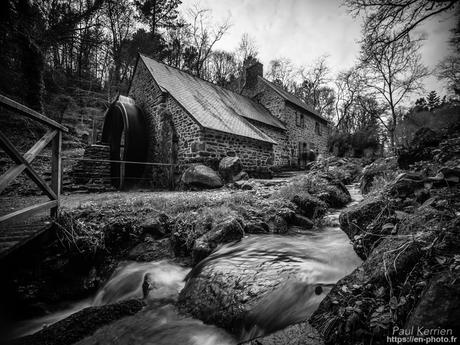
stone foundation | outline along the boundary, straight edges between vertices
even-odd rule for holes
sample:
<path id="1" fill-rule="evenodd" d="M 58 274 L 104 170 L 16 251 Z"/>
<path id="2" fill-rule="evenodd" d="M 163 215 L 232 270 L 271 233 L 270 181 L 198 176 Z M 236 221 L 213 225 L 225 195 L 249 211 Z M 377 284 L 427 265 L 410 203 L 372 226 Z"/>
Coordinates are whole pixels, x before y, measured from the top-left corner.
<path id="1" fill-rule="evenodd" d="M 75 184 L 80 185 L 95 184 L 107 187 L 111 187 L 111 166 L 109 162 L 100 162 L 110 160 L 110 147 L 106 145 L 89 145 L 85 150 L 83 160 L 79 161 L 73 169 L 72 168 L 71 176 Z"/>

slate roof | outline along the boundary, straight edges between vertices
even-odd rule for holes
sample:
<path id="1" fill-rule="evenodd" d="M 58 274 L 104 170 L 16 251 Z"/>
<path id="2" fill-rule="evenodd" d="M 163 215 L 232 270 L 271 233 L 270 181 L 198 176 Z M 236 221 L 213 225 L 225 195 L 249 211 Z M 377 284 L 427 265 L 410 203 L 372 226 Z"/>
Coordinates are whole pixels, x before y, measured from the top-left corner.
<path id="1" fill-rule="evenodd" d="M 251 119 L 274 126 L 281 129 L 285 129 L 285 126 L 262 106 L 248 98 L 231 91 L 225 89 L 175 68 L 166 65 L 158 62 L 145 56 L 139 55 L 157 83 L 163 91 L 167 92 L 182 105 L 191 116 L 195 118 L 198 123 L 207 128 L 238 135 L 266 142 L 277 143 L 273 139 L 251 124 L 247 119 Z"/>
<path id="2" fill-rule="evenodd" d="M 299 99 L 297 97 L 286 91 L 281 87 L 269 81 L 262 77 L 258 78 L 264 82 L 264 83 L 270 87 L 276 92 L 284 99 L 289 102 L 303 109 L 312 114 L 318 118 L 323 121 L 327 122 L 329 121 L 318 113 L 315 109 Z"/>

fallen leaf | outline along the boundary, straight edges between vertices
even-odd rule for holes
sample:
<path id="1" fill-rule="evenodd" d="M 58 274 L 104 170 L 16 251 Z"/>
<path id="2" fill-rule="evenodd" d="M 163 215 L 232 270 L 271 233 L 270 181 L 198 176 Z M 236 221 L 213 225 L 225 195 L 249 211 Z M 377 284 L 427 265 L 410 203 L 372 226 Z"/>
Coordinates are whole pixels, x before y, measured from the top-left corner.
<path id="1" fill-rule="evenodd" d="M 442 256 L 436 256 L 435 258 L 437 262 L 441 265 L 445 263 L 447 260 L 447 258 Z"/>
<path id="2" fill-rule="evenodd" d="M 395 228 L 393 227 L 395 226 L 391 223 L 387 223 L 382 226 L 382 230 L 387 230 Z"/>

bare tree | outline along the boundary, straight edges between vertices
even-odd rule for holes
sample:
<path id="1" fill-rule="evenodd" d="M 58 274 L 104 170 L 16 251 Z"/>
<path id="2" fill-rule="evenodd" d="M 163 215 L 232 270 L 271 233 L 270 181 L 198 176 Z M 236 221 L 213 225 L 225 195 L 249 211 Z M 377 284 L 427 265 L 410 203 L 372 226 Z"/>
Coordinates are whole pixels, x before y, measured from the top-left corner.
<path id="1" fill-rule="evenodd" d="M 191 45 L 191 33 L 189 27 L 184 18 L 178 18 L 174 27 L 168 29 L 165 33 L 165 39 L 167 43 L 169 52 L 166 57 L 166 62 L 170 65 L 184 70 L 184 61 L 185 51 L 187 47 Z"/>
<path id="2" fill-rule="evenodd" d="M 351 128 L 350 123 L 354 114 L 353 109 L 359 98 L 365 93 L 366 83 L 365 78 L 358 67 L 354 67 L 350 69 L 339 73 L 335 81 L 336 90 L 335 111 L 337 118 L 337 128 L 341 128 L 349 132 Z"/>
<path id="3" fill-rule="evenodd" d="M 449 55 L 440 62 L 437 67 L 437 74 L 438 78 L 447 82 L 449 90 L 453 91 L 455 94 L 460 95 L 460 57 L 453 55 Z"/>
<path id="4" fill-rule="evenodd" d="M 230 22 L 228 18 L 221 23 L 213 27 L 213 26 L 210 22 L 210 10 L 201 8 L 197 5 L 196 5 L 189 9 L 189 14 L 191 21 L 190 29 L 191 35 L 192 45 L 196 52 L 195 68 L 193 69 L 193 73 L 200 77 L 203 72 L 203 68 L 210 55 L 215 44 L 222 39 L 222 38 L 231 26 Z"/>
<path id="5" fill-rule="evenodd" d="M 286 58 L 279 58 L 270 61 L 268 70 L 266 73 L 266 77 L 273 82 L 278 84 L 288 91 L 294 91 L 295 87 L 295 79 L 297 72 L 294 66 L 290 60 Z"/>
<path id="6" fill-rule="evenodd" d="M 248 33 L 244 33 L 241 38 L 240 42 L 236 51 L 236 56 L 238 60 L 241 64 L 244 64 L 248 59 L 249 58 L 257 58 L 258 54 L 258 50 L 255 41 L 252 37 L 250 37 Z"/>
<path id="7" fill-rule="evenodd" d="M 296 87 L 295 94 L 322 114 L 331 117 L 333 112 L 335 96 L 335 92 L 328 84 L 330 80 L 329 73 L 330 75 L 330 70 L 327 64 L 327 56 L 320 56 L 309 68 L 302 67 L 299 72 L 302 79 L 302 82 Z"/>
<path id="8" fill-rule="evenodd" d="M 238 71 L 238 65 L 235 58 L 234 54 L 225 51 L 219 50 L 211 52 L 211 57 L 209 63 L 211 81 L 221 86 L 227 86 L 227 84 L 235 78 Z"/>
<path id="9" fill-rule="evenodd" d="M 390 142 L 391 149 L 395 148 L 395 140 L 394 133 L 398 120 L 398 116 L 397 107 L 404 101 L 407 96 L 416 91 L 422 90 L 422 79 L 428 75 L 428 70 L 421 64 L 421 58 L 419 53 L 420 41 L 411 41 L 407 35 L 404 39 L 394 41 L 385 47 L 376 47 L 371 43 L 365 42 L 362 48 L 361 61 L 362 67 L 366 77 L 366 87 L 378 97 L 385 101 L 389 108 L 390 116 L 390 121 L 385 121 L 380 117 L 381 124 L 387 129 Z"/>
<path id="10" fill-rule="evenodd" d="M 128 39 L 132 36 L 134 25 L 134 12 L 130 2 L 130 0 L 106 0 L 105 7 L 105 13 L 107 18 L 110 38 L 110 51 L 113 62 L 113 66 L 111 75 L 112 85 L 118 88 L 120 83 L 126 76 L 127 66 L 123 66 L 123 54 L 128 45 Z M 123 67 L 125 67 L 123 73 L 122 71 Z"/>
<path id="11" fill-rule="evenodd" d="M 451 54 L 447 56 L 438 64 L 437 69 L 437 75 L 439 79 L 447 81 L 448 89 L 454 92 L 455 94 L 460 95 L 460 6 L 457 9 L 457 22 L 456 27 L 452 29 L 452 36 L 450 40 L 450 45 L 452 49 Z"/>
<path id="12" fill-rule="evenodd" d="M 363 32 L 369 38 L 369 42 L 376 46 L 386 46 L 396 41 L 403 39 L 417 27 L 421 23 L 432 17 L 455 9 L 460 2 L 459 0 L 387 0 L 383 1 L 379 0 L 344 0 L 344 2 L 349 8 L 351 13 L 355 15 L 364 15 L 365 19 L 363 28 Z"/>

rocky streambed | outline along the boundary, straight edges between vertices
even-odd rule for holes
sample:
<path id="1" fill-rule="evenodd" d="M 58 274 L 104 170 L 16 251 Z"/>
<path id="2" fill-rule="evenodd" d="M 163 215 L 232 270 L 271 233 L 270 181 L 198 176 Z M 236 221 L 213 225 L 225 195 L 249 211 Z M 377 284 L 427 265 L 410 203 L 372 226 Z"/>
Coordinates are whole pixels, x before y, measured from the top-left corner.
<path id="1" fill-rule="evenodd" d="M 365 168 L 361 186 L 364 193 L 369 192 L 363 201 L 346 209 L 340 216 L 341 227 L 351 240 L 357 254 L 364 260 L 363 264 L 337 283 L 310 318 L 310 322 L 320 334 L 327 344 L 387 344 L 389 337 L 397 336 L 400 342 L 432 342 L 457 343 L 460 335 L 460 131 L 458 127 L 437 133 L 425 128 L 419 129 L 409 147 L 404 149 L 398 157 L 382 159 Z M 410 332 L 415 329 L 423 332 Z"/>
<path id="2" fill-rule="evenodd" d="M 132 224 L 141 240 L 126 243 L 125 230 L 119 225 L 109 231 L 111 241 L 125 244 L 119 256 L 138 261 L 130 264 L 136 273 L 125 274 L 126 266 L 119 266 L 98 293 L 68 309 L 49 315 L 41 320 L 47 327 L 31 336 L 15 340 L 16 344 L 72 344 L 80 340 L 84 343 L 111 343 L 117 339 L 118 343 L 144 342 L 150 339 L 157 344 L 184 343 L 205 344 L 204 339 L 211 339 L 211 343 L 233 343 L 264 336 L 305 320 L 337 280 L 354 269 L 360 262 L 344 233 L 338 229 L 338 210 L 325 216 L 328 207 L 346 205 L 351 199 L 349 192 L 333 174 L 315 172 L 313 176 L 303 174 L 280 184 L 275 181 L 269 183 L 253 181 L 253 190 L 243 192 L 248 196 L 233 197 L 218 205 L 219 211 L 203 215 L 203 204 L 172 217 L 161 212 L 151 221 L 139 220 L 140 228 Z M 169 283 L 155 281 L 155 273 L 147 298 L 142 299 L 142 288 L 149 265 L 157 265 L 162 256 L 171 258 L 164 265 L 185 273 L 186 262 L 195 263 L 185 279 L 186 287 L 181 290 L 182 279 L 175 280 L 173 293 L 166 297 L 161 293 Z M 23 330 L 41 323 L 36 319 L 29 324 L 22 324 Z M 320 342 L 317 333 L 308 326 L 308 334 Z M 51 323 L 83 307 L 87 307 L 56 323 Z M 284 307 L 282 317 L 277 310 Z M 80 221 L 89 220 L 83 216 Z M 183 335 L 177 339 L 178 332 Z"/>
<path id="3" fill-rule="evenodd" d="M 105 235 L 118 258 L 134 260 L 135 276 L 121 274 L 126 266 L 119 266 L 99 293 L 109 289 L 116 298 L 107 298 L 104 306 L 97 306 L 96 299 L 91 300 L 93 305 L 31 336 L 17 340 L 18 344 L 102 344 L 106 343 L 205 344 L 383 344 L 394 328 L 402 329 L 419 326 L 457 330 L 460 309 L 458 277 L 460 269 L 459 234 L 460 140 L 456 132 L 439 136 L 439 142 L 429 141 L 431 148 L 419 141 L 413 150 L 422 149 L 425 161 L 412 162 L 409 168 L 398 163 L 398 157 L 379 160 L 364 169 L 360 187 L 366 197 L 362 200 L 356 186 L 348 189 L 341 183 L 355 180 L 361 169 L 354 161 L 337 159 L 313 164 L 308 172 L 288 179 L 270 182 L 250 180 L 226 190 L 222 196 L 171 204 L 142 204 L 134 219 L 125 216 L 121 210 L 102 210 L 99 221 L 107 214 L 117 213 L 125 223 L 116 223 Z M 147 298 L 140 299 L 149 267 L 168 257 L 167 265 L 171 265 L 181 272 L 167 297 L 159 292 L 166 287 L 153 279 Z M 80 212 L 80 221 L 94 225 L 94 215 Z M 92 319 L 91 327 L 83 322 Z"/>

